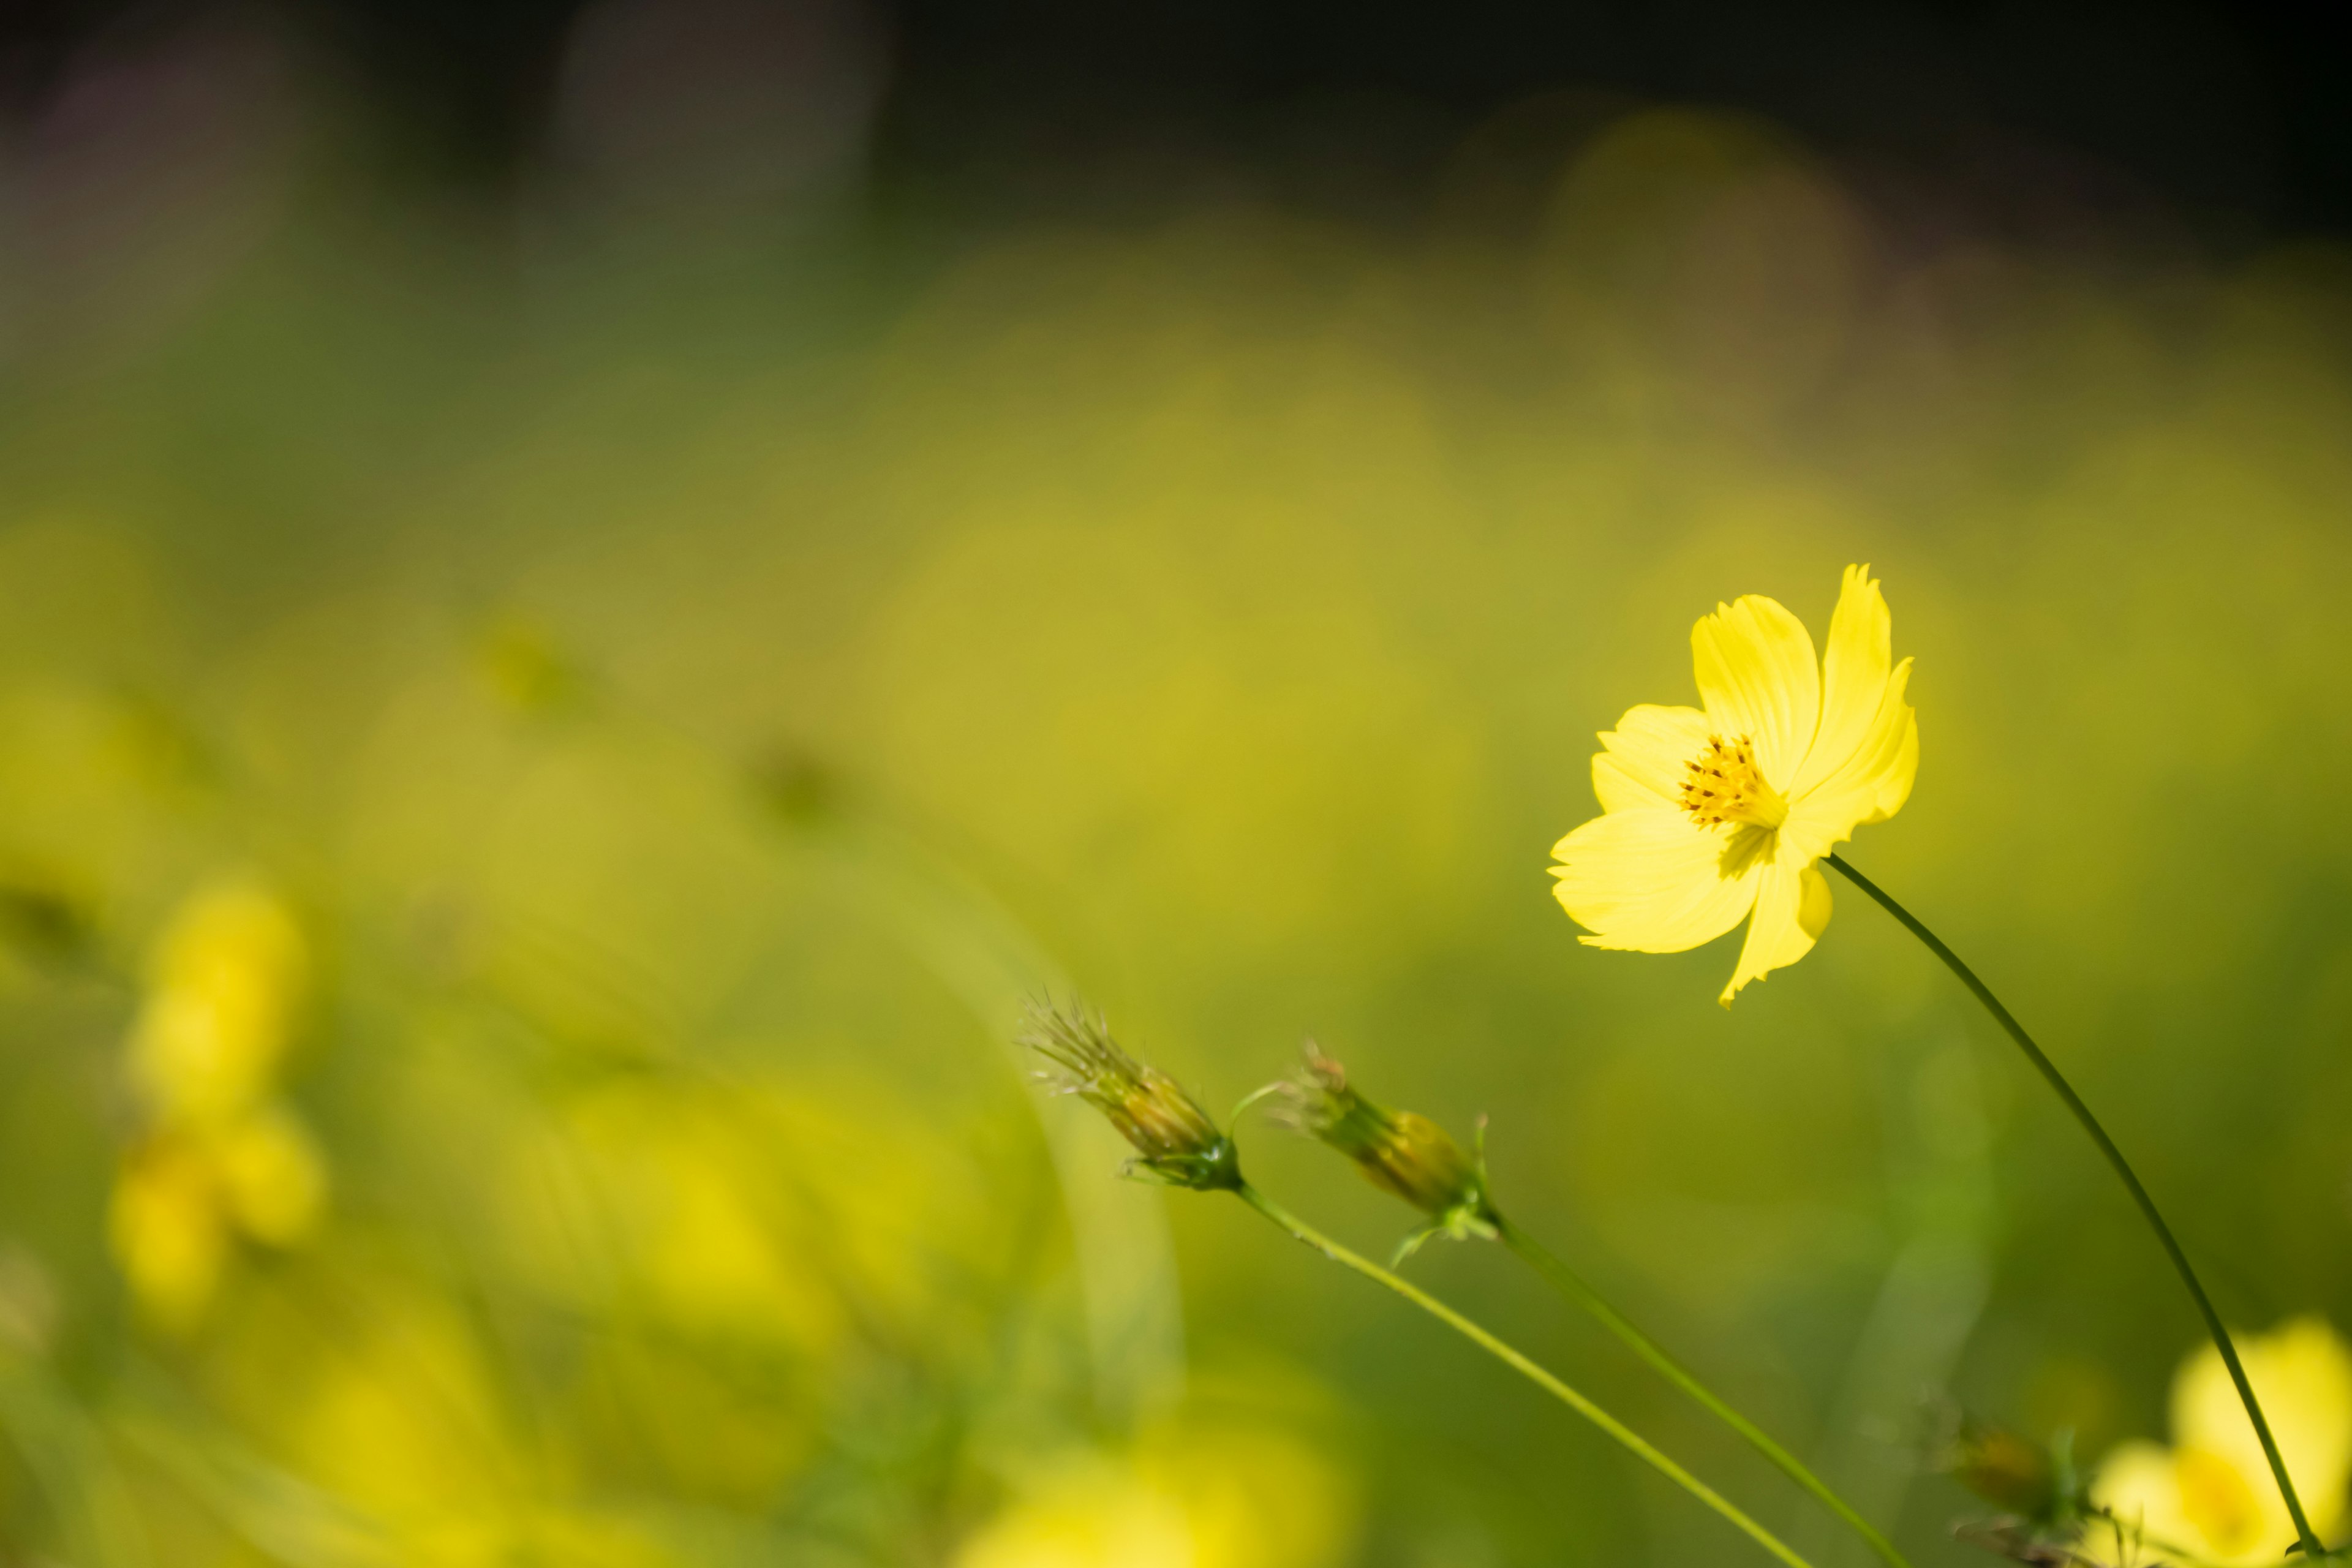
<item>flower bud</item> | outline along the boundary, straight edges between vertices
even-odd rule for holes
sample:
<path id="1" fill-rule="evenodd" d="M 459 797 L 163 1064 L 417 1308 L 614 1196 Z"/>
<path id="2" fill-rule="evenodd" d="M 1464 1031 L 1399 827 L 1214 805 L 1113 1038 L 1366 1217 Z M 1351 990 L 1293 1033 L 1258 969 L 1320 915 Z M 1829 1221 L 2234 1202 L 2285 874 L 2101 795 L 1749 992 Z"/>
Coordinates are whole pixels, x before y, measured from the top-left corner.
<path id="1" fill-rule="evenodd" d="M 2056 1522 L 2064 1497 L 2057 1461 L 2044 1446 L 2003 1428 L 1986 1424 L 1961 1415 L 1941 1446 L 1941 1467 L 1968 1489 L 2006 1513 L 2040 1526 Z"/>
<path id="2" fill-rule="evenodd" d="M 1368 1100 L 1349 1087 L 1344 1068 L 1309 1041 L 1299 1075 L 1277 1087 L 1283 1106 L 1276 1115 L 1286 1124 L 1331 1146 L 1355 1162 L 1370 1181 L 1423 1211 L 1438 1229 L 1458 1237 L 1492 1238 L 1498 1220 L 1488 1197 L 1483 1168 L 1437 1123 L 1415 1112 L 1392 1110 Z"/>
<path id="3" fill-rule="evenodd" d="M 1100 1110 L 1139 1155 L 1128 1169 L 1171 1184 L 1196 1190 L 1235 1190 L 1242 1184 L 1236 1150 L 1208 1115 L 1171 1078 L 1129 1057 L 1111 1037 L 1101 1016 L 1080 1006 L 1057 1007 L 1048 1003 L 1033 1005 L 1020 1042 L 1053 1063 L 1055 1070 L 1040 1075 L 1060 1093 L 1075 1094 Z"/>

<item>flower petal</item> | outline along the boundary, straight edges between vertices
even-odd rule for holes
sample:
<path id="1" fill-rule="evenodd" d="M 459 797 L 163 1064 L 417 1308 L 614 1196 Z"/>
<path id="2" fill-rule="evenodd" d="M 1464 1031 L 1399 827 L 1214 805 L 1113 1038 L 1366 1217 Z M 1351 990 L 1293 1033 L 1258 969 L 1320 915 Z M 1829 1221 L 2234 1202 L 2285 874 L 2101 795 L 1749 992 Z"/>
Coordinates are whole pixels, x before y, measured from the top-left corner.
<path id="1" fill-rule="evenodd" d="M 1726 837 L 1701 827 L 1678 809 L 1615 810 L 1582 825 L 1555 845 L 1555 895 L 1570 916 L 1593 933 L 1580 939 L 1589 946 L 1656 952 L 1678 952 L 1700 945 L 1734 927 L 1754 902 L 1757 883 L 1754 867 L 1726 871 Z"/>
<path id="2" fill-rule="evenodd" d="M 2241 1342 L 2242 1360 L 2315 1530 L 2327 1533 L 2340 1521 L 2347 1481 L 2352 1479 L 2352 1352 L 2322 1319 L 2303 1318 Z M 2269 1493 L 2267 1460 L 2218 1352 L 2209 1345 L 2185 1363 L 2173 1384 L 2171 1407 L 2174 1436 L 2180 1444 L 2221 1456 L 2264 1483 L 2256 1490 Z"/>
<path id="3" fill-rule="evenodd" d="M 1906 658 L 1891 672 L 1868 732 L 1840 766 L 1802 795 L 1792 797 L 1781 835 L 1790 852 L 1803 858 L 1816 858 L 1850 837 L 1855 826 L 1886 820 L 1906 803 L 1916 778 L 1918 749 L 1916 713 L 1905 699 L 1912 661 Z"/>
<path id="4" fill-rule="evenodd" d="M 1680 789 L 1689 763 L 1704 749 L 1711 731 L 1706 715 L 1696 709 L 1643 704 L 1626 711 L 1615 729 L 1598 736 L 1606 750 L 1594 755 L 1592 764 L 1593 787 L 1605 812 L 1680 806 Z"/>
<path id="5" fill-rule="evenodd" d="M 1866 564 L 1846 567 L 1825 653 L 1823 698 L 1819 729 L 1789 789 L 1791 795 L 1804 794 L 1843 765 L 1864 745 L 1882 706 L 1891 665 L 1891 617 L 1879 584 L 1870 578 Z"/>
<path id="6" fill-rule="evenodd" d="M 1696 622 L 1692 634 L 1695 673 L 1707 715 L 1727 739 L 1745 733 L 1752 741 L 1763 775 L 1775 789 L 1786 795 L 1814 736 L 1820 716 L 1822 679 L 1813 645 L 1801 622 L 1777 601 L 1759 595 L 1746 595 Z"/>
<path id="7" fill-rule="evenodd" d="M 2090 1489 L 2092 1498 L 2125 1526 L 2121 1542 L 2114 1526 L 2094 1523 L 2084 1537 L 2084 1550 L 2099 1561 L 2129 1561 L 2123 1545 L 2137 1546 L 2139 1531 L 2154 1540 L 2191 1547 L 2207 1545 L 2185 1511 L 2174 1455 L 2157 1444 L 2138 1439 L 2117 1446 L 2105 1458 Z"/>
<path id="8" fill-rule="evenodd" d="M 1814 865 L 1777 859 L 1759 871 L 1755 910 L 1734 975 L 1718 999 L 1727 1007 L 1740 989 L 1773 970 L 1797 962 L 1809 952 L 1830 919 L 1832 900 L 1825 878 Z"/>
<path id="9" fill-rule="evenodd" d="M 2167 1539 L 2187 1546 L 2213 1564 L 2275 1563 L 2289 1553 L 2296 1532 L 2265 1467 L 2260 1473 L 2251 1473 L 2230 1458 L 2185 1445 L 2174 1450 L 2173 1462 L 2181 1509 L 2191 1527 L 2187 1536 Z"/>

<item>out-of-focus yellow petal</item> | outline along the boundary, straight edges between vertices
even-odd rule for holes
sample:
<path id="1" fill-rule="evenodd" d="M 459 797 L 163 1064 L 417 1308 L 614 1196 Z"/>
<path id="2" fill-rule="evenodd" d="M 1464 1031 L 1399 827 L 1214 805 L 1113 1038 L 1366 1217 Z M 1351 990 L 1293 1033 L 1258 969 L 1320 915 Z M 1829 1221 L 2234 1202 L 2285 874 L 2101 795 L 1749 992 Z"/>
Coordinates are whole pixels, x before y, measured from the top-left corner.
<path id="1" fill-rule="evenodd" d="M 1867 565 L 1850 565 L 1845 572 L 1825 651 L 1822 703 L 1819 729 L 1789 788 L 1790 795 L 1802 795 L 1840 768 L 1864 745 L 1880 713 L 1888 683 L 1891 662 L 1891 616 L 1879 584 L 1870 578 Z"/>
<path id="2" fill-rule="evenodd" d="M 1718 1000 L 1727 1008 L 1737 993 L 1751 981 L 1761 979 L 1772 970 L 1795 963 L 1808 952 L 1828 922 L 1832 908 L 1831 890 L 1818 867 L 1783 860 L 1763 867 L 1755 878 L 1758 889 L 1754 912 L 1735 973 Z"/>
<path id="3" fill-rule="evenodd" d="M 1192 1568 L 1326 1568 L 1349 1557 L 1357 1505 L 1344 1477 L 1314 1447 L 1274 1426 L 1222 1422 L 1213 1426 L 1181 1425 L 1148 1435 L 1138 1454 L 1137 1473 L 1149 1486 L 1181 1507 L 1192 1547 Z"/>
<path id="4" fill-rule="evenodd" d="M 1817 858 L 1848 837 L 1856 826 L 1885 820 L 1900 808 L 1909 795 L 1918 765 L 1916 714 L 1905 698 L 1912 661 L 1906 658 L 1890 675 L 1869 731 L 1842 763 L 1804 793 L 1791 799 L 1783 832 L 1791 852 L 1806 858 Z"/>
<path id="5" fill-rule="evenodd" d="M 181 1140 L 164 1140 L 138 1150 L 126 1160 L 117 1178 L 109 1212 L 109 1242 L 136 1299 L 151 1318 L 168 1330 L 180 1332 L 193 1327 L 213 1298 L 226 1259 L 229 1237 L 212 1172 L 194 1148 Z"/>
<path id="6" fill-rule="evenodd" d="M 2260 1474 L 2249 1472 L 2233 1458 L 2190 1446 L 2175 1450 L 2173 1463 L 2180 1510 L 2189 1525 L 2187 1533 L 2149 1542 L 2152 1551 L 2179 1545 L 2219 1565 L 2277 1562 L 2284 1556 L 2296 1533 L 2265 1466 Z"/>
<path id="7" fill-rule="evenodd" d="M 2352 1481 L 2352 1352 L 2326 1322 L 2313 1316 L 2288 1322 L 2271 1333 L 2245 1338 L 2239 1346 L 2245 1369 L 2315 1529 L 2326 1535 L 2343 1517 L 2347 1481 Z M 2261 1482 L 2261 1491 L 2274 1493 L 2263 1451 L 2217 1351 L 2209 1345 L 2185 1363 L 2173 1384 L 2171 1418 L 2180 1445 L 2221 1456 Z"/>
<path id="8" fill-rule="evenodd" d="M 299 927 L 280 898 L 257 882 L 238 877 L 203 887 L 184 903 L 158 944 L 152 966 L 152 984 L 129 1045 L 131 1078 L 154 1112 L 173 1121 L 196 1121 L 232 1116 L 262 1097 L 289 1040 L 307 974 L 307 950 Z"/>
<path id="9" fill-rule="evenodd" d="M 971 1537 L 954 1559 L 956 1568 L 1195 1568 L 1196 1554 L 1190 1527 L 1180 1504 L 1153 1488 L 1141 1484 L 1125 1468 L 1100 1462 L 1066 1467 Z"/>
<path id="10" fill-rule="evenodd" d="M 2116 1447 L 2102 1464 L 2089 1490 L 2095 1501 L 2112 1510 L 2120 1524 L 2145 1533 L 2148 1540 L 2200 1549 L 2206 1544 L 2183 1509 L 2179 1472 L 2173 1452 L 2153 1442 L 2133 1441 Z M 2095 1522 L 2087 1530 L 2084 1543 L 2087 1554 L 2101 1562 L 2133 1562 L 2134 1541 L 2116 1542 L 2113 1529 Z"/>
<path id="11" fill-rule="evenodd" d="M 324 1205 L 327 1171 L 314 1142 L 293 1115 L 273 1105 L 242 1118 L 219 1135 L 213 1147 L 226 1205 L 246 1231 L 257 1239 L 282 1247 L 298 1241 L 313 1228 Z"/>
<path id="12" fill-rule="evenodd" d="M 1680 792 L 1689 763 L 1700 753 L 1711 733 L 1707 716 L 1696 709 L 1643 704 L 1626 711 L 1615 729 L 1599 735 L 1605 750 L 1592 758 L 1592 775 L 1596 794 L 1605 812 L 1680 807 Z"/>
<path id="13" fill-rule="evenodd" d="M 1813 739 L 1821 713 L 1821 674 L 1812 640 L 1801 621 L 1777 601 L 1759 595 L 1746 595 L 1696 622 L 1692 634 L 1695 675 L 1709 721 L 1727 739 L 1745 734 L 1750 739 L 1766 780 L 1785 795 Z"/>
<path id="14" fill-rule="evenodd" d="M 505 1550 L 499 1538 L 519 1519 L 534 1451 L 513 1436 L 476 1331 L 454 1302 L 386 1280 L 320 1340 L 278 1318 L 292 1342 L 281 1346 L 247 1342 L 246 1373 L 269 1390 L 276 1439 L 300 1473 L 394 1527 L 404 1541 L 399 1562 L 425 1565 L 574 1561 Z M 255 1320 L 230 1318 L 222 1326 L 230 1333 L 254 1331 Z"/>
<path id="15" fill-rule="evenodd" d="M 1580 939 L 1589 946 L 1656 952 L 1677 952 L 1696 947 L 1731 929 L 1753 905 L 1756 890 L 1754 862 L 1726 864 L 1732 837 L 1702 828 L 1678 808 L 1616 811 L 1587 822 L 1555 845 L 1555 894 L 1570 916 L 1592 933 Z"/>

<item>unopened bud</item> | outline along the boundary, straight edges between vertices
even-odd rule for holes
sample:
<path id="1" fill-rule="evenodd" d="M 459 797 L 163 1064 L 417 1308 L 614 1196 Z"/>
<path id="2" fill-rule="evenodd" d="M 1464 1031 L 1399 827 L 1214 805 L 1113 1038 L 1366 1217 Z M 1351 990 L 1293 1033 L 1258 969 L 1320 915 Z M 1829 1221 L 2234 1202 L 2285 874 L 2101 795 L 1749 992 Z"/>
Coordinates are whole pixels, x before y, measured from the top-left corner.
<path id="1" fill-rule="evenodd" d="M 1941 1467 L 1970 1491 L 2011 1515 L 2038 1525 L 2055 1522 L 2064 1499 L 2056 1459 L 2045 1447 L 2013 1432 L 1960 1415 L 1941 1447 Z"/>
<path id="2" fill-rule="evenodd" d="M 1416 1112 L 1393 1110 L 1368 1100 L 1350 1087 L 1343 1066 L 1308 1041 L 1300 1072 L 1279 1086 L 1280 1121 L 1346 1154 L 1374 1184 L 1411 1204 L 1431 1218 L 1433 1227 L 1460 1238 L 1492 1238 L 1498 1226 L 1481 1166 L 1440 1125 Z"/>
<path id="3" fill-rule="evenodd" d="M 1033 1005 L 1020 1042 L 1052 1063 L 1055 1070 L 1041 1075 L 1060 1093 L 1075 1094 L 1100 1110 L 1139 1155 L 1129 1168 L 1169 1184 L 1195 1190 L 1235 1190 L 1242 1184 L 1236 1148 L 1190 1095 L 1163 1072 L 1133 1060 L 1112 1038 L 1101 1016 L 1079 1006 L 1057 1007 L 1048 1003 Z"/>

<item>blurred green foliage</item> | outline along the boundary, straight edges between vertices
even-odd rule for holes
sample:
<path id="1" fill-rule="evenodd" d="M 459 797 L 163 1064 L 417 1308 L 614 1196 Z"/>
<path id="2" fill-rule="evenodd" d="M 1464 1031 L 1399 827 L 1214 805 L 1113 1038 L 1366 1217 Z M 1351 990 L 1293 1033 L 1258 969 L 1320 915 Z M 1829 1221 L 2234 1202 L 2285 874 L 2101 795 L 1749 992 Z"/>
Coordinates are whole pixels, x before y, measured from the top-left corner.
<path id="1" fill-rule="evenodd" d="M 683 224 L 583 207 L 485 215 L 372 194 L 324 131 L 276 132 L 233 246 L 188 205 L 116 190 L 136 243 L 18 272 L 0 422 L 0 1559 L 117 1568 L 209 1563 L 943 1563 L 963 1568 L 1431 1568 L 1729 1561 L 1743 1546 L 1524 1387 L 1227 1206 L 1116 1185 L 1109 1137 L 1030 1092 L 1007 1046 L 1024 992 L 1075 984 L 1214 1108 L 1277 1074 L 1312 1030 L 1381 1098 L 1488 1134 L 1497 1195 L 1897 1534 L 1922 1564 L 1969 1560 L 1913 1431 L 1927 1391 L 2098 1452 L 2163 1427 L 2164 1388 L 2198 1329 L 2110 1181 L 1945 974 L 1853 896 L 1807 962 L 1718 1009 L 1723 951 L 1657 959 L 1582 951 L 1547 891 L 1546 848 L 1588 814 L 1591 737 L 1633 702 L 1688 700 L 1687 626 L 1720 597 L 1766 592 L 1820 626 L 1847 561 L 1884 575 L 1925 739 L 1916 795 L 1854 856 L 1968 955 L 2068 1066 L 2166 1205 L 2236 1322 L 2352 1316 L 2350 1005 L 2352 697 L 2339 663 L 2352 560 L 2352 270 L 2320 249 L 2208 267 L 2141 234 L 2038 250 L 1885 215 L 1766 126 L 1691 111 L 1608 120 L 1530 175 L 1512 123 L 1466 145 L 1425 228 L 1380 233 L 1244 203 L 1142 226 L 1034 226 L 950 245 L 918 221 Z M 1758 1462 L 1485 1247 L 1433 1247 L 1412 1267 L 1832 1564 L 1851 1550 Z M 1244 1126 L 1255 1179 L 1371 1249 L 1403 1220 L 1335 1161 Z M 233 1156 L 157 1062 L 229 1071 L 276 1142 Z M 268 910 L 175 979 L 175 944 L 220 897 Z M 157 1057 L 155 1017 L 190 1005 L 194 1057 Z"/>

